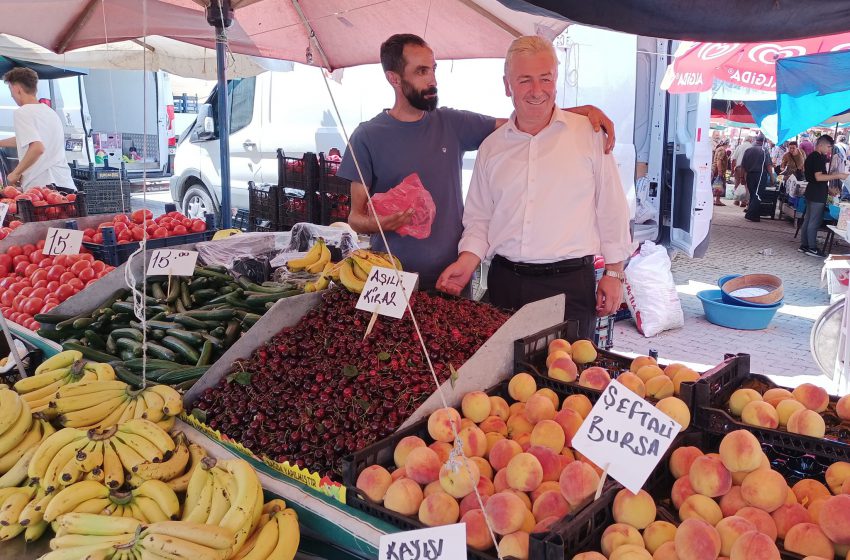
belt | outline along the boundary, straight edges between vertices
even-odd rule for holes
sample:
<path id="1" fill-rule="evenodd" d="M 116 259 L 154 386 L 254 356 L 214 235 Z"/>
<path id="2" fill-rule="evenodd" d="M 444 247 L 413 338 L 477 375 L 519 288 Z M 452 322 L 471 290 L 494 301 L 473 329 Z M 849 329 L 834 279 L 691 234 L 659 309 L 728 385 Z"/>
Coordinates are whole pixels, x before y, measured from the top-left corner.
<path id="1" fill-rule="evenodd" d="M 500 255 L 495 255 L 492 260 L 493 264 L 498 264 L 506 268 L 519 275 L 528 276 L 548 276 L 577 271 L 594 263 L 594 256 L 587 256 L 578 258 L 568 259 L 551 263 L 540 264 L 530 263 L 519 263 L 511 261 Z"/>

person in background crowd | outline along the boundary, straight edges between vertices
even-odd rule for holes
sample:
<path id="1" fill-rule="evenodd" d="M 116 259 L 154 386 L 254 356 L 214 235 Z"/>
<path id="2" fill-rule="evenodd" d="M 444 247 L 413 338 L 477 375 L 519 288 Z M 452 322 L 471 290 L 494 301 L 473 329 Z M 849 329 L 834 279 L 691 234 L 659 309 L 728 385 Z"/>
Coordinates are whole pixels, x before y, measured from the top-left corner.
<path id="1" fill-rule="evenodd" d="M 800 136 L 799 148 L 804 154 L 806 158 L 814 152 L 815 146 L 810 137 L 809 133 L 804 132 Z"/>
<path id="2" fill-rule="evenodd" d="M 624 261 L 632 252 L 628 206 L 614 157 L 603 153 L 604 137 L 595 131 L 587 118 L 561 110 L 555 106 L 558 63 L 553 45 L 538 36 L 515 38 L 506 55 L 504 84 L 516 110 L 507 124 L 486 138 L 479 149 L 463 216 L 464 232 L 459 244 L 457 260 L 441 274 L 436 287 L 457 296 L 467 285 L 482 260 L 492 258 L 488 279 L 489 301 L 500 308 L 517 309 L 528 303 L 563 293 L 566 299 L 565 319 L 579 321 L 579 337 L 590 337 L 597 317 L 611 314 L 621 305 Z M 597 289 L 593 260 L 599 253 L 605 258 L 605 271 Z"/>
<path id="3" fill-rule="evenodd" d="M 772 173 L 772 161 L 765 145 L 765 137 L 760 134 L 753 140 L 753 146 L 744 153 L 741 164 L 746 173 L 746 183 L 749 194 L 749 203 L 746 209 L 745 219 L 752 222 L 760 222 L 760 206 L 761 198 L 759 193 L 770 184 Z"/>
<path id="4" fill-rule="evenodd" d="M 841 160 L 843 163 L 843 167 L 833 169 L 837 171 L 846 171 L 850 170 L 850 147 L 847 143 L 847 137 L 844 135 L 839 135 L 834 149 L 841 154 Z M 840 198 L 843 200 L 850 198 L 850 192 L 845 183 L 841 182 L 840 188 L 835 189 L 840 191 Z"/>
<path id="5" fill-rule="evenodd" d="M 781 175 L 786 178 L 793 174 L 798 180 L 802 180 L 804 167 L 805 157 L 802 151 L 799 149 L 796 141 L 789 141 L 787 151 L 782 158 L 779 166 Z"/>
<path id="6" fill-rule="evenodd" d="M 787 152 L 787 147 L 788 143 L 786 141 L 785 143 L 777 144 L 772 148 L 771 153 L 771 158 L 774 166 L 778 175 L 782 167 L 782 161 L 784 156 Z"/>
<path id="7" fill-rule="evenodd" d="M 740 185 L 746 185 L 747 178 L 746 175 L 746 170 L 742 167 L 741 162 L 744 154 L 748 149 L 752 147 L 751 137 L 739 143 L 732 154 L 731 160 L 733 168 L 735 183 L 735 190 Z M 740 204 L 741 208 L 746 208 L 747 204 L 747 200 L 746 199 L 742 201 L 735 201 L 736 206 Z"/>
<path id="8" fill-rule="evenodd" d="M 714 203 L 715 206 L 724 206 L 721 197 L 725 196 L 726 173 L 729 163 L 729 157 L 727 152 L 728 140 L 721 140 L 718 144 L 714 151 L 712 169 L 712 177 L 713 193 L 715 198 Z M 716 188 L 714 185 L 718 185 Z"/>
<path id="9" fill-rule="evenodd" d="M 801 245 L 798 250 L 810 256 L 818 257 L 823 256 L 817 249 L 817 233 L 822 223 L 824 210 L 828 195 L 828 181 L 833 180 L 845 180 L 848 176 L 848 172 L 828 173 L 827 169 L 832 156 L 834 144 L 832 137 L 828 135 L 822 135 L 818 139 L 813 152 L 805 159 L 805 178 L 808 183 L 806 188 L 805 195 L 807 205 L 804 219 L 801 229 Z"/>

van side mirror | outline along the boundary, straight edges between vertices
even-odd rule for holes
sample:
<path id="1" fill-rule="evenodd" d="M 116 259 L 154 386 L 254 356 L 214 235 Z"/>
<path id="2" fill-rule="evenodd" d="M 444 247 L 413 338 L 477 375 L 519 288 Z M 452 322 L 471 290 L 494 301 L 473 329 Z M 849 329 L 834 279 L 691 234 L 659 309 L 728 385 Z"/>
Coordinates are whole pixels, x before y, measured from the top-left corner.
<path id="1" fill-rule="evenodd" d="M 201 142 L 211 140 L 215 138 L 215 122 L 212 116 L 212 107 L 207 104 L 203 104 L 198 107 L 198 115 L 191 136 L 191 142 Z"/>

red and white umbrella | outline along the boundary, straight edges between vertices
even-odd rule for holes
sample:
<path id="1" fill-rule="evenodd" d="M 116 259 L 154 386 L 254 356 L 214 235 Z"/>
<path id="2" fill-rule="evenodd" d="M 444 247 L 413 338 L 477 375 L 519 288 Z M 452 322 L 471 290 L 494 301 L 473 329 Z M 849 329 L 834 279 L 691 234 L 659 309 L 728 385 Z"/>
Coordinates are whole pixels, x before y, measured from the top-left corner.
<path id="1" fill-rule="evenodd" d="M 850 32 L 835 35 L 786 41 L 753 43 L 692 43 L 680 50 L 680 54 L 668 69 L 661 87 L 672 93 L 697 93 L 710 91 L 715 80 L 728 83 L 738 87 L 767 92 L 775 92 L 775 63 L 777 59 L 827 52 L 832 52 L 850 49 Z"/>

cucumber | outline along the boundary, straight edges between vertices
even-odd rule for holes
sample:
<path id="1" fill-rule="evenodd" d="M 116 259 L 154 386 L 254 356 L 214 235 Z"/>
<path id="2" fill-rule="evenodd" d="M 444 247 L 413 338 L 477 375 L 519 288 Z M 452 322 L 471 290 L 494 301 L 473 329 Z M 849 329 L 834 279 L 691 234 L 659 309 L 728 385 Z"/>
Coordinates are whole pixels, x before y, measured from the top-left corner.
<path id="1" fill-rule="evenodd" d="M 82 317 L 84 318 L 79 318 L 73 321 L 72 326 L 76 329 L 84 329 L 90 326 L 95 320 L 91 317 Z"/>
<path id="2" fill-rule="evenodd" d="M 180 281 L 180 301 L 187 310 L 192 308 L 192 300 L 191 295 L 189 291 L 188 284 L 181 280 Z"/>
<path id="3" fill-rule="evenodd" d="M 120 329 L 113 329 L 110 334 L 116 339 L 126 338 L 134 340 L 138 342 L 142 342 L 143 338 L 143 334 L 141 331 L 134 328 L 124 328 Z"/>
<path id="4" fill-rule="evenodd" d="M 151 332 L 151 337 L 155 340 L 160 340 L 165 337 L 168 331 L 162 330 L 155 330 Z"/>
<path id="5" fill-rule="evenodd" d="M 56 330 L 47 330 L 42 328 L 37 331 L 37 334 L 43 338 L 56 342 L 61 342 L 62 340 L 67 338 L 67 334 L 63 334 Z"/>
<path id="6" fill-rule="evenodd" d="M 206 288 L 210 283 L 210 279 L 203 277 L 195 278 L 189 283 L 189 288 L 192 293 L 197 290 Z"/>
<path id="7" fill-rule="evenodd" d="M 150 320 L 145 323 L 150 329 L 168 330 L 180 328 L 180 325 L 175 322 L 154 320 Z"/>
<path id="8" fill-rule="evenodd" d="M 39 314 L 34 315 L 34 319 L 38 322 L 42 324 L 48 324 L 55 325 L 61 322 L 66 321 L 70 319 L 76 319 L 78 316 L 70 315 L 66 315 L 46 313 L 46 314 L 39 313 Z"/>
<path id="9" fill-rule="evenodd" d="M 200 356 L 197 350 L 183 341 L 173 336 L 166 336 L 161 341 L 162 345 L 184 357 L 188 361 L 192 363 L 197 363 L 200 357 Z"/>
<path id="10" fill-rule="evenodd" d="M 200 378 L 208 370 L 208 366 L 204 366 L 172 371 L 161 376 L 157 381 L 163 384 L 175 384 Z"/>
<path id="11" fill-rule="evenodd" d="M 173 304 L 179 299 L 180 295 L 180 291 L 178 283 L 174 279 L 170 279 L 168 286 L 168 293 L 166 299 L 167 303 Z"/>
<path id="12" fill-rule="evenodd" d="M 198 347 L 203 344 L 204 340 L 202 334 L 197 333 L 180 329 L 172 329 L 167 332 L 167 335 L 174 337 L 187 343 L 195 347 Z"/>
<path id="13" fill-rule="evenodd" d="M 208 278 L 223 280 L 228 281 L 233 281 L 233 279 L 225 270 L 219 271 L 213 270 L 206 268 L 196 267 L 193 276 L 200 276 Z"/>
<path id="14" fill-rule="evenodd" d="M 214 299 L 219 296 L 218 291 L 211 289 L 200 289 L 195 291 L 192 295 L 193 301 L 197 303 L 203 303 L 210 300 Z"/>
<path id="15" fill-rule="evenodd" d="M 182 300 L 179 297 L 178 299 L 175 303 L 175 310 L 179 313 L 183 313 L 187 311 L 186 307 L 183 304 Z"/>
<path id="16" fill-rule="evenodd" d="M 84 333 L 86 339 L 89 345 L 99 350 L 104 350 L 106 347 L 106 343 L 105 339 L 96 332 L 92 330 L 86 330 Z"/>
<path id="17" fill-rule="evenodd" d="M 125 361 L 129 359 L 132 359 L 135 355 L 132 351 L 128 350 L 121 350 L 119 353 L 120 358 Z"/>
<path id="18" fill-rule="evenodd" d="M 80 344 L 68 341 L 62 344 L 64 350 L 75 350 L 81 352 L 85 358 L 93 361 L 105 363 L 119 360 L 116 356 L 98 351 L 92 348 L 84 346 Z"/>
<path id="19" fill-rule="evenodd" d="M 201 352 L 198 359 L 196 363 L 197 366 L 204 366 L 208 365 L 213 353 L 213 344 L 210 340 L 206 340 L 203 344 Z"/>
<path id="20" fill-rule="evenodd" d="M 130 385 L 135 388 L 139 388 L 143 386 L 143 381 L 141 377 L 130 371 L 130 370 L 119 363 L 113 363 L 111 365 L 118 379 Z"/>
<path id="21" fill-rule="evenodd" d="M 223 341 L 218 337 L 208 334 L 202 334 L 204 341 L 210 342 L 215 349 L 222 349 L 223 345 Z M 224 331 L 224 329 L 221 330 Z"/>
<path id="22" fill-rule="evenodd" d="M 180 365 L 170 361 L 154 359 L 149 358 L 146 363 L 148 370 L 157 369 L 171 369 L 180 367 Z M 123 364 L 132 371 L 137 372 L 141 372 L 144 361 L 142 358 L 132 359 Z"/>
<path id="23" fill-rule="evenodd" d="M 196 267 L 196 270 L 200 269 L 218 273 L 223 275 L 227 275 L 228 270 L 225 266 L 216 264 L 207 264 L 200 267 Z"/>
<path id="24" fill-rule="evenodd" d="M 148 341 L 147 344 L 147 352 L 151 355 L 158 359 L 167 360 L 167 361 L 176 362 L 177 356 L 174 352 L 167 348 L 158 344 Z"/>
<path id="25" fill-rule="evenodd" d="M 142 357 L 142 344 L 134 339 L 128 338 L 120 338 L 116 336 L 116 345 L 120 352 L 128 351 L 133 353 L 134 357 Z"/>
<path id="26" fill-rule="evenodd" d="M 151 291 L 151 295 L 155 298 L 160 302 L 166 301 L 167 295 L 163 289 L 161 284 L 158 282 L 153 282 L 149 284 Z"/>
<path id="27" fill-rule="evenodd" d="M 287 291 L 264 295 L 253 295 L 246 297 L 245 302 L 250 306 L 257 306 L 261 307 L 268 303 L 277 301 L 280 299 L 293 296 L 302 293 L 300 290 L 289 290 Z"/>
<path id="28" fill-rule="evenodd" d="M 114 338 L 111 335 L 107 337 L 106 344 L 106 353 L 113 354 L 117 355 L 118 351 L 116 343 Z"/>
<path id="29" fill-rule="evenodd" d="M 134 307 L 132 303 L 124 301 L 117 301 L 112 304 L 111 308 L 117 313 L 126 313 L 132 315 L 134 314 Z"/>
<path id="30" fill-rule="evenodd" d="M 207 327 L 203 321 L 187 315 L 183 313 L 179 313 L 174 316 L 174 322 L 189 328 L 194 329 L 198 329 L 205 330 Z"/>
<path id="31" fill-rule="evenodd" d="M 241 330 L 241 325 L 239 320 L 233 320 L 228 323 L 225 331 L 224 340 L 226 346 L 228 347 L 232 346 L 239 337 Z"/>

